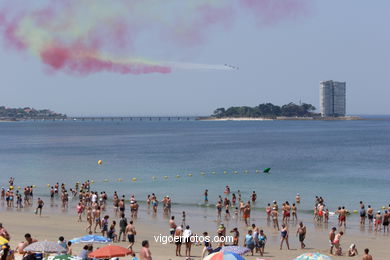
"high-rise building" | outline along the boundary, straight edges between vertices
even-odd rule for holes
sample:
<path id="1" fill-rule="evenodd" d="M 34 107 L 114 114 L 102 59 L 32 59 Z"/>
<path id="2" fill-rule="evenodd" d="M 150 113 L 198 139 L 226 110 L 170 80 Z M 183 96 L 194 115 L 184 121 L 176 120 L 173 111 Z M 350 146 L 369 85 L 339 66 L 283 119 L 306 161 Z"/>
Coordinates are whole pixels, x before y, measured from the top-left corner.
<path id="1" fill-rule="evenodd" d="M 346 82 L 338 82 L 330 80 L 331 81 L 324 81 L 320 82 L 320 101 L 321 117 L 331 117 L 346 116 Z"/>

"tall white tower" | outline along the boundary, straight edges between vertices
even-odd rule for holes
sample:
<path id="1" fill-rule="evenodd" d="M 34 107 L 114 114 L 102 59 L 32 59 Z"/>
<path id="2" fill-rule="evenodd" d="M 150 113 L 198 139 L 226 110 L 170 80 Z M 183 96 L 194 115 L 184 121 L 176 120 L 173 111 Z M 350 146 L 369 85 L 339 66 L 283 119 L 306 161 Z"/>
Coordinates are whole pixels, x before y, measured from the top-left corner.
<path id="1" fill-rule="evenodd" d="M 328 81 L 324 81 L 320 82 L 320 108 L 322 117 L 331 117 L 346 116 L 346 82 L 338 82 L 330 80 Z"/>

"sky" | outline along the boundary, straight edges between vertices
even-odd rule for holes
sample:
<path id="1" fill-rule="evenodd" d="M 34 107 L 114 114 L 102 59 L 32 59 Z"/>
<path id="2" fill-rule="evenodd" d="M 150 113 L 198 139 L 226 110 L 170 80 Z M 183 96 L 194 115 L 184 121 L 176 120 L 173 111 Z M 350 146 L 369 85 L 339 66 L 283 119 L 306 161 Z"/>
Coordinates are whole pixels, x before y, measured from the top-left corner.
<path id="1" fill-rule="evenodd" d="M 186 115 L 209 115 L 217 108 L 243 105 L 254 106 L 265 102 L 269 102 L 280 105 L 300 101 L 313 104 L 319 109 L 319 82 L 323 80 L 347 81 L 347 114 L 390 114 L 390 86 L 389 82 L 390 54 L 390 1 L 378 0 L 373 3 L 363 0 L 302 0 L 306 3 L 303 11 L 276 22 L 259 24 L 246 13 L 240 13 L 205 32 L 200 41 L 195 44 L 178 47 L 162 37 L 152 41 L 142 35 L 137 52 L 150 59 L 209 64 L 229 64 L 239 67 L 239 70 L 206 70 L 173 68 L 171 73 L 151 73 L 138 75 L 115 73 L 105 71 L 80 75 L 70 74 L 63 70 L 53 71 L 38 58 L 23 51 L 16 51 L 0 41 L 0 105 L 11 107 L 23 107 L 28 106 L 40 109 L 46 108 L 73 116 L 127 116 Z M 172 10 L 161 10 L 164 15 L 169 16 Z"/>

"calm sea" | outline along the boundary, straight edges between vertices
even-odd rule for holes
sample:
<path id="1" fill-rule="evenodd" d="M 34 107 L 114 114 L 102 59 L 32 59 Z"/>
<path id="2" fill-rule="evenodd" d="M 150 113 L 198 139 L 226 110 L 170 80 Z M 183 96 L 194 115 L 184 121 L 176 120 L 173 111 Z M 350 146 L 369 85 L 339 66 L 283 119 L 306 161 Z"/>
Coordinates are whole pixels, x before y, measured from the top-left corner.
<path id="1" fill-rule="evenodd" d="M 255 206 L 262 208 L 270 201 L 293 201 L 297 192 L 303 197 L 302 209 L 311 210 L 316 195 L 323 196 L 328 207 L 333 210 L 340 204 L 356 210 L 360 199 L 377 208 L 390 204 L 388 193 L 390 188 L 390 118 L 386 116 L 383 120 L 375 119 L 359 121 L 267 121 L 245 122 L 169 121 L 120 121 L 85 122 L 77 121 L 55 122 L 24 122 L 0 123 L 0 184 L 5 187 L 9 177 L 14 176 L 18 185 L 36 185 L 36 195 L 48 196 L 48 183 L 62 182 L 73 186 L 76 181 L 95 180 L 93 188 L 100 191 L 104 190 L 110 194 L 115 190 L 128 196 L 134 192 L 139 200 L 145 200 L 146 195 L 155 192 L 159 197 L 170 195 L 176 203 L 196 207 L 203 203 L 203 191 L 208 188 L 210 203 L 214 204 L 219 194 L 223 195 L 225 185 L 229 185 L 233 191 L 241 190 L 244 199 L 248 199 L 253 189 L 258 194 L 259 200 Z M 271 168 L 270 174 L 258 174 L 255 170 L 262 170 L 267 167 Z M 102 159 L 102 166 L 96 163 Z M 135 183 L 131 178 L 138 178 Z"/>

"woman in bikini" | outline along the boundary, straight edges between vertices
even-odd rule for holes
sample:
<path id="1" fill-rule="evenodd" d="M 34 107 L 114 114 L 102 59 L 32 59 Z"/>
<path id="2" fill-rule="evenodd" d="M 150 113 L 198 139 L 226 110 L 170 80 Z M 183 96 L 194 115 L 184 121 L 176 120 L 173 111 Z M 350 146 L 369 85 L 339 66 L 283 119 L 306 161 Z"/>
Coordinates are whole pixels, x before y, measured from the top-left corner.
<path id="1" fill-rule="evenodd" d="M 274 207 L 271 212 L 271 215 L 273 223 L 273 227 L 278 230 L 280 230 L 278 222 L 278 214 L 279 214 L 278 212 Z"/>
<path id="2" fill-rule="evenodd" d="M 270 220 L 271 212 L 271 207 L 269 202 L 266 208 L 267 220 L 268 222 Z"/>
<path id="3" fill-rule="evenodd" d="M 378 211 L 375 217 L 375 231 L 380 231 L 381 229 L 382 220 L 382 216 L 380 211 Z"/>

